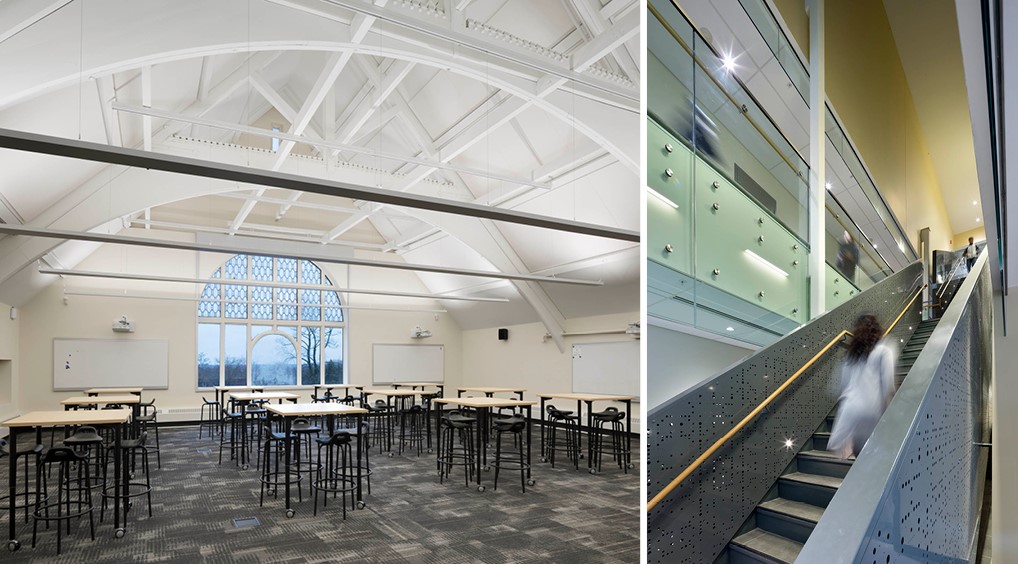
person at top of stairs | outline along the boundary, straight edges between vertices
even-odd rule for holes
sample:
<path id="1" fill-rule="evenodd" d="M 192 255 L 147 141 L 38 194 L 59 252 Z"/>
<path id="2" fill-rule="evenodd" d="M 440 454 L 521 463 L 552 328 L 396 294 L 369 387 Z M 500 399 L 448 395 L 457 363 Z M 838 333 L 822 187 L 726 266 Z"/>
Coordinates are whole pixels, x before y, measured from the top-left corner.
<path id="1" fill-rule="evenodd" d="M 897 354 L 896 347 L 882 338 L 883 329 L 874 315 L 864 314 L 857 320 L 845 362 L 842 366 L 842 391 L 839 399 L 838 410 L 828 443 L 828 448 L 843 459 L 860 452 L 892 398 L 895 391 L 894 372 Z"/>

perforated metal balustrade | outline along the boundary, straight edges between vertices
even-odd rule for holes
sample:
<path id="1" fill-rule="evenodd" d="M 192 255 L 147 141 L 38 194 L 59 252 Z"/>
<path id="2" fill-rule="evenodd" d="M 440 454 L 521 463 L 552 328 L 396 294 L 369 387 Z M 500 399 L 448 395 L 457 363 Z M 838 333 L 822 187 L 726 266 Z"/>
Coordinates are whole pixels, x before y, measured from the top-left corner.
<path id="1" fill-rule="evenodd" d="M 837 346 L 824 355 L 777 400 L 648 513 L 648 562 L 677 562 L 712 563 L 801 447 L 834 407 L 838 394 L 837 369 L 844 352 Z M 902 311 L 923 283 L 922 268 L 918 262 L 884 280 L 857 297 L 822 316 L 706 382 L 662 404 L 648 413 L 648 496 L 655 495 L 711 445 L 749 413 L 842 330 L 850 330 L 860 313 L 876 313 L 886 326 Z M 906 341 L 921 319 L 922 300 L 915 300 L 888 338 Z"/>

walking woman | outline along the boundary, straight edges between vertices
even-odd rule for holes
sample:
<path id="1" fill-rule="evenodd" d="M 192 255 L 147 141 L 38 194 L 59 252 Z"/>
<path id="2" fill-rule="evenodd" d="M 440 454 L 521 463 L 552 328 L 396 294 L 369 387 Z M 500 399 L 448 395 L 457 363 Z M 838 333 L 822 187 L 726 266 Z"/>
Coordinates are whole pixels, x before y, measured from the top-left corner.
<path id="1" fill-rule="evenodd" d="M 883 339 L 883 329 L 874 315 L 864 314 L 857 320 L 845 362 L 842 367 L 842 390 L 837 414 L 828 443 L 828 450 L 834 452 L 841 458 L 858 455 L 895 393 L 894 371 L 897 355 L 897 348 Z"/>

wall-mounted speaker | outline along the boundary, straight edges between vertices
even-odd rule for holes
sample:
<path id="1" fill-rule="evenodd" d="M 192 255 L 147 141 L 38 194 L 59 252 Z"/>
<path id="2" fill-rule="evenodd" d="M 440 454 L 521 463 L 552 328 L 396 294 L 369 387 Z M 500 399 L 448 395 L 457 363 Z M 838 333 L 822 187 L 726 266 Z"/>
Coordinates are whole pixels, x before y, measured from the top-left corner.
<path id="1" fill-rule="evenodd" d="M 498 328 L 498 340 L 503 341 L 509 340 L 508 339 L 509 333 L 508 329 L 504 328 L 500 328 L 499 330 Z"/>

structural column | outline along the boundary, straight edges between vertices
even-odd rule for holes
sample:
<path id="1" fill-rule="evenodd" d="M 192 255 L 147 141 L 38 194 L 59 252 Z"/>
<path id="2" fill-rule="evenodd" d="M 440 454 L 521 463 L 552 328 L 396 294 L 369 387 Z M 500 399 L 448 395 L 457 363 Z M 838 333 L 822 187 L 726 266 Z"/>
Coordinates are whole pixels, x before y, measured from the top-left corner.
<path id="1" fill-rule="evenodd" d="M 809 67 L 810 79 L 809 92 L 810 120 L 809 133 L 810 137 L 809 212 L 809 281 L 810 317 L 815 318 L 825 312 L 825 276 L 826 272 L 825 253 L 825 202 L 826 198 L 825 129 L 825 79 L 824 0 L 806 0 L 809 19 Z"/>

